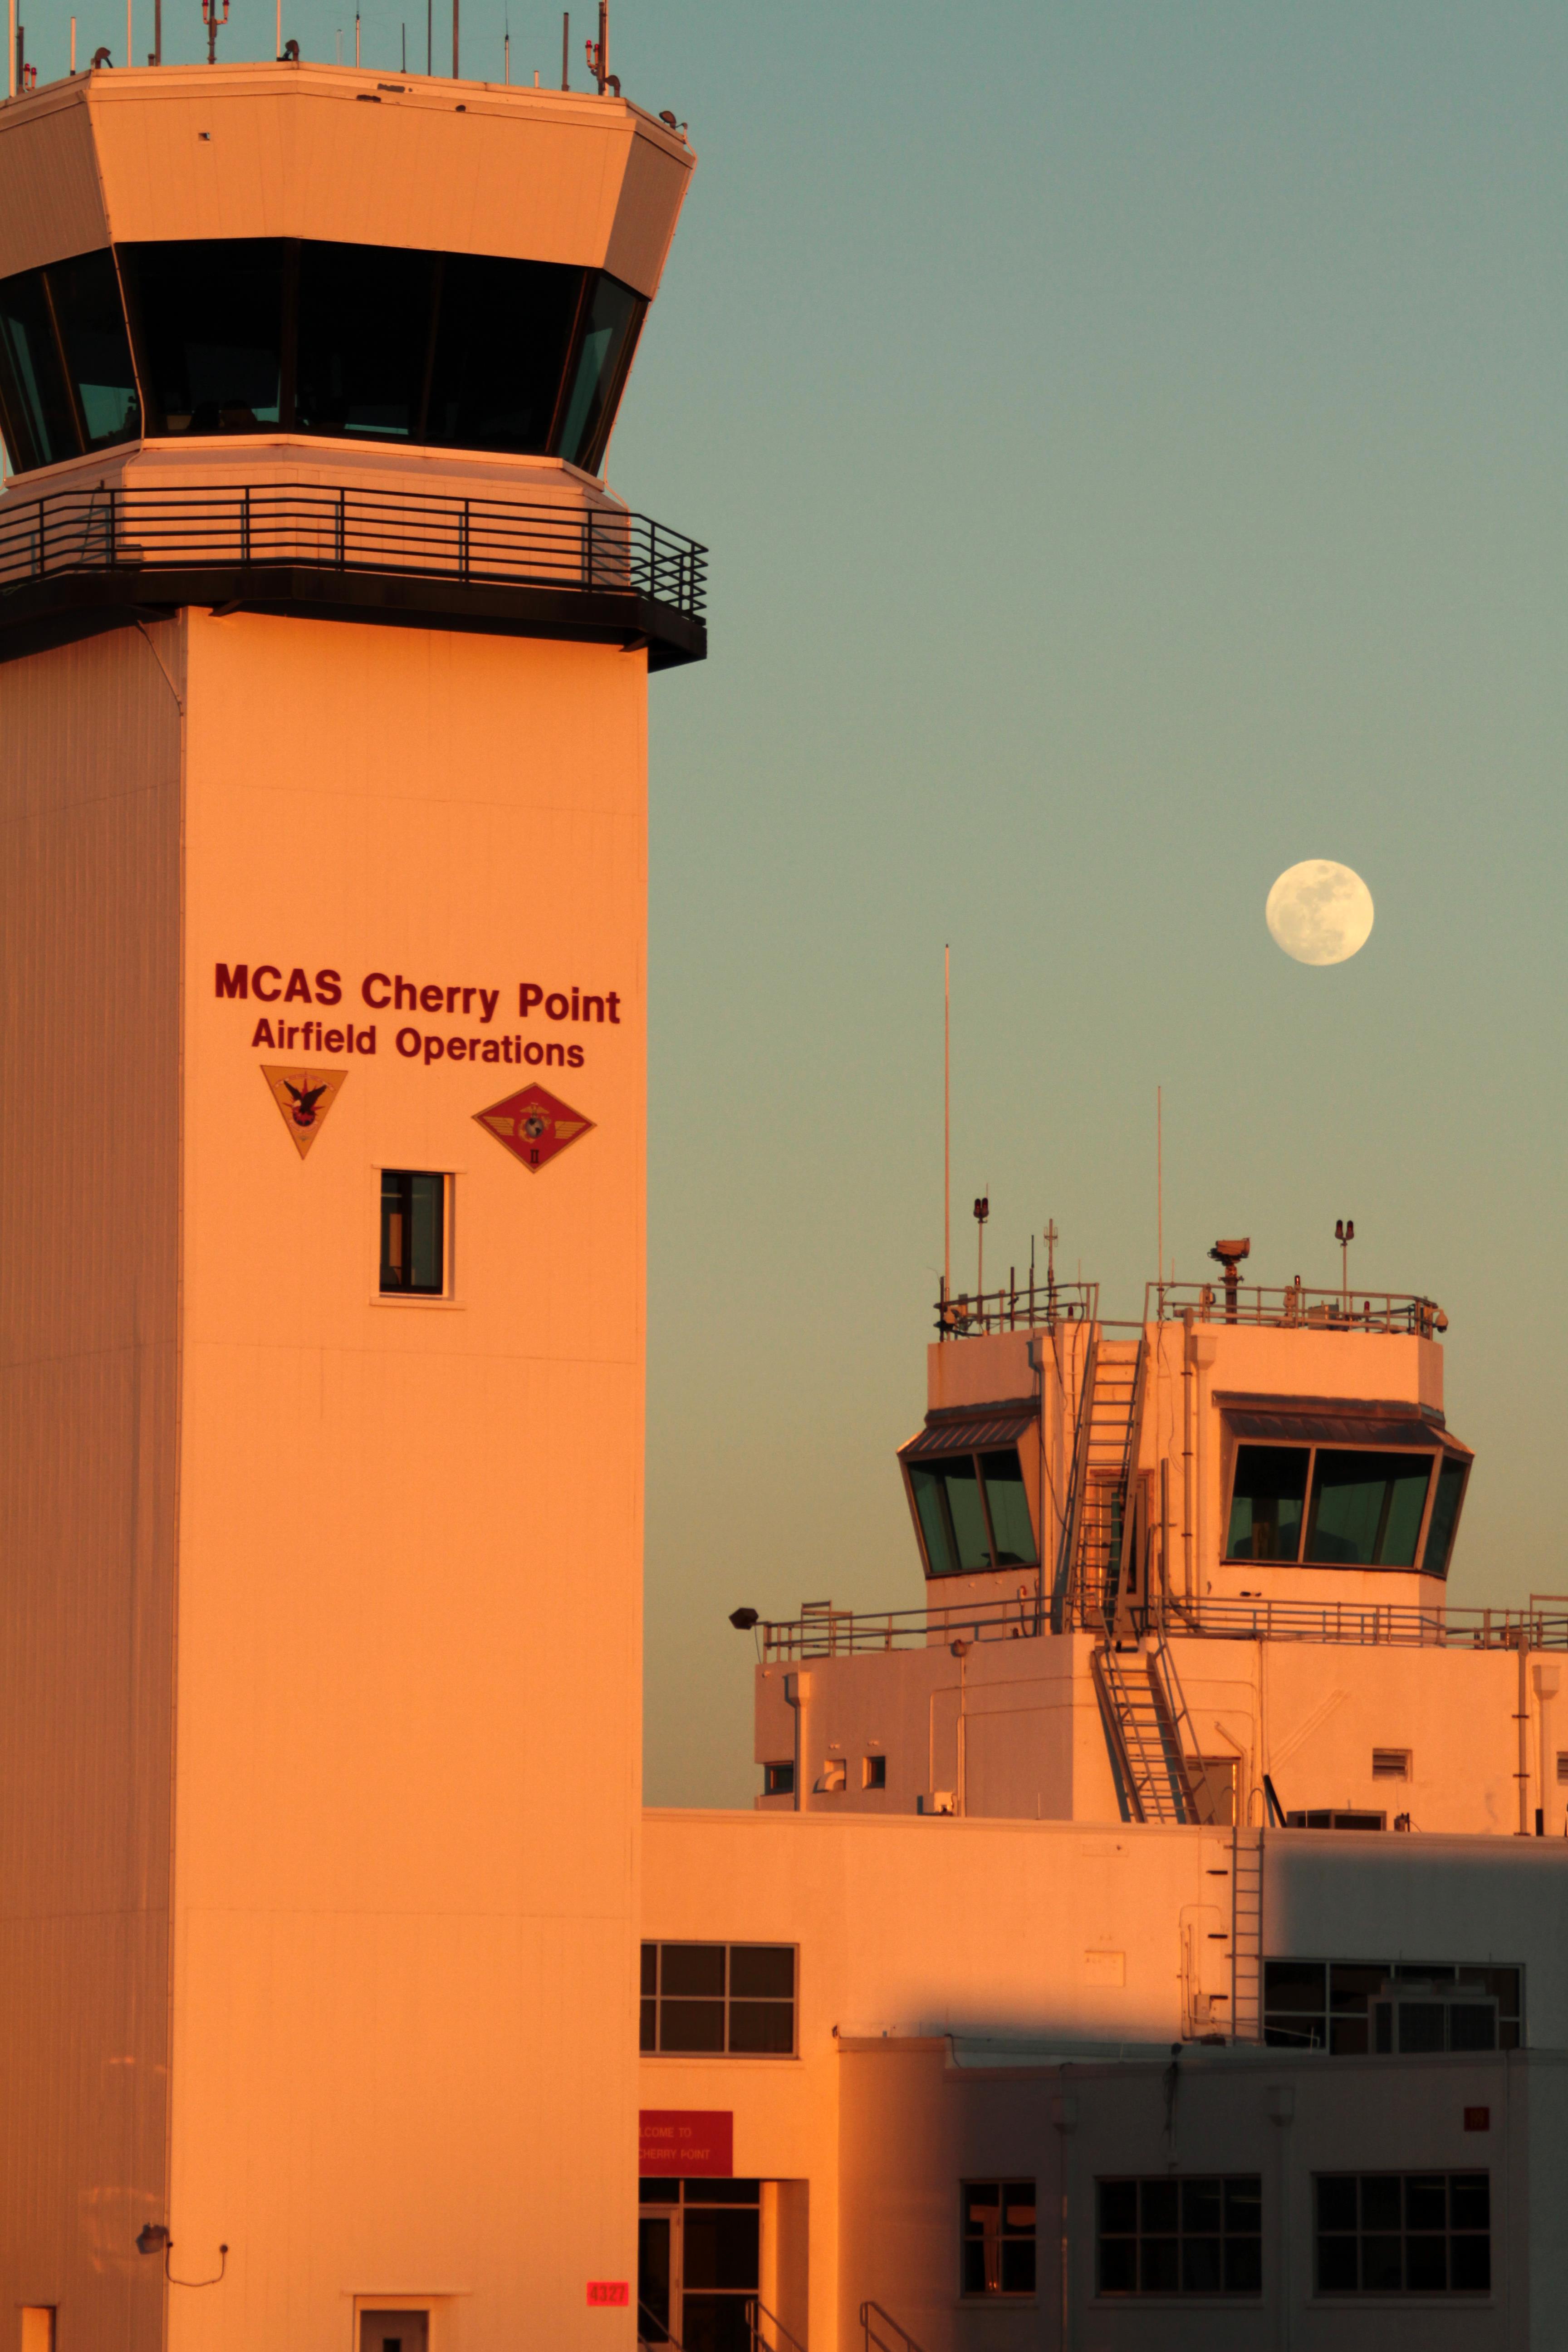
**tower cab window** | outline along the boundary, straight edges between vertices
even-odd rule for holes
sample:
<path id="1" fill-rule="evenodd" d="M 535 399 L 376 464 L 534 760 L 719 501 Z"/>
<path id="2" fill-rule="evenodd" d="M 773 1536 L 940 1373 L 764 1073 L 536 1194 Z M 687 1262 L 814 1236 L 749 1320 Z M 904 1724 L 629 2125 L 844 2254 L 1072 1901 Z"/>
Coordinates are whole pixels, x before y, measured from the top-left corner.
<path id="1" fill-rule="evenodd" d="M 1419 1554 L 1425 1574 L 1446 1576 L 1468 1461 L 1434 1451 L 1242 1444 L 1237 1448 L 1225 1556 L 1237 1561 L 1299 1562 L 1318 1566 L 1414 1569 Z"/>
<path id="2" fill-rule="evenodd" d="M 1037 1555 L 1017 1449 L 1007 1449 L 910 1461 L 908 1472 L 930 1572 L 932 1577 L 1037 1565 Z"/>

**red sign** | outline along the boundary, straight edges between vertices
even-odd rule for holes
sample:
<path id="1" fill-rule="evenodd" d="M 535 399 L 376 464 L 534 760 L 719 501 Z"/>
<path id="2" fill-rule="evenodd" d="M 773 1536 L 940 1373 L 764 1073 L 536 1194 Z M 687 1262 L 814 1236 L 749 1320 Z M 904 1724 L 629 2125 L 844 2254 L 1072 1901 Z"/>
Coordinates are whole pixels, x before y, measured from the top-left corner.
<path id="1" fill-rule="evenodd" d="M 1466 2132 L 1489 2132 L 1490 2126 L 1489 2106 L 1466 2106 L 1464 2110 L 1464 2128 Z"/>
<path id="2" fill-rule="evenodd" d="M 732 2111 L 686 2111 L 642 2110 L 639 2118 L 639 2173 L 641 2177 L 733 2177 Z"/>
<path id="3" fill-rule="evenodd" d="M 473 1116 L 532 1172 L 537 1172 L 557 1154 L 591 1129 L 593 1125 L 542 1087 L 533 1082 Z"/>
<path id="4" fill-rule="evenodd" d="M 629 2284 L 625 2281 L 589 2281 L 586 2287 L 586 2305 L 595 2307 L 624 2307 L 629 2305 Z"/>

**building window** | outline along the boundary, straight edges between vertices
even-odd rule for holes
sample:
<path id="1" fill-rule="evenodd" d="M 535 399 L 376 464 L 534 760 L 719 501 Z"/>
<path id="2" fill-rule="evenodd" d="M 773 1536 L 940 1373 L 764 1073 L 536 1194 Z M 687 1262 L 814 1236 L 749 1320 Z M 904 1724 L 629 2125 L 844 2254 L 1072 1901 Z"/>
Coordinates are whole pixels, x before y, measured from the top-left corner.
<path id="1" fill-rule="evenodd" d="M 1260 2294 L 1262 2286 L 1260 2175 L 1103 2180 L 1098 2182 L 1098 2290 L 1102 2295 Z"/>
<path id="2" fill-rule="evenodd" d="M 1286 1826 L 1300 1829 L 1368 1832 L 1381 1832 L 1386 1829 L 1386 1815 L 1382 1812 L 1354 1810 L 1311 1809 L 1289 1811 L 1286 1815 Z"/>
<path id="3" fill-rule="evenodd" d="M 930 1574 L 940 1576 L 1037 1565 L 1036 1544 L 1016 1446 L 1002 1450 L 909 1461 L 907 1468 Z"/>
<path id="4" fill-rule="evenodd" d="M 887 1760 L 885 1755 L 866 1755 L 862 1760 L 862 1787 L 866 1790 L 885 1790 L 887 1779 Z"/>
<path id="5" fill-rule="evenodd" d="M 791 2056 L 795 2048 L 795 1950 L 792 1946 L 646 1943 L 641 1948 L 640 2048 L 645 2052 Z"/>
<path id="6" fill-rule="evenodd" d="M 793 1760 L 765 1763 L 763 1767 L 763 1794 L 770 1797 L 793 1796 L 795 1790 L 795 1766 Z"/>
<path id="7" fill-rule="evenodd" d="M 964 2182 L 962 2190 L 962 2284 L 964 2295 L 983 2296 L 1034 2294 L 1037 2278 L 1035 2182 L 1031 2181 Z"/>
<path id="8" fill-rule="evenodd" d="M 1314 2178 L 1318 2294 L 1369 2295 L 1485 2293 L 1490 2287 L 1489 2177 L 1486 2172 L 1415 2174 L 1326 2175 Z"/>
<path id="9" fill-rule="evenodd" d="M 1408 1780 L 1413 1777 L 1411 1751 L 1396 1748 L 1373 1748 L 1372 1759 L 1372 1776 L 1373 1780 Z"/>
<path id="10" fill-rule="evenodd" d="M 1266 1959 L 1264 1966 L 1265 2042 L 1272 2046 L 1322 2050 L 1332 2055 L 1363 2055 L 1372 2049 L 1373 2009 L 1380 1999 L 1407 1988 L 1418 1998 L 1448 1992 L 1459 2007 L 1496 2003 L 1496 2047 L 1514 2050 L 1522 2044 L 1522 1971 L 1520 1968 L 1442 1964 Z M 1450 2018 L 1441 2048 L 1476 2046 L 1447 2038 L 1455 2029 Z M 1469 2021 L 1458 2021 L 1461 2037 L 1468 2029 Z"/>
<path id="11" fill-rule="evenodd" d="M 383 1294 L 441 1297 L 446 1290 L 446 1176 L 437 1172 L 386 1170 L 382 1172 L 381 1206 L 380 1287 Z"/>
<path id="12" fill-rule="evenodd" d="M 1410 1983 L 1371 2003 L 1372 2044 L 1374 2054 L 1424 2054 L 1446 2051 L 1492 2051 L 1498 2047 L 1498 2003 L 1476 1989 L 1452 1983 L 1445 1984 Z"/>
<path id="13" fill-rule="evenodd" d="M 1446 1577 L 1468 1469 L 1468 1457 L 1447 1451 L 1342 1448 L 1310 1444 L 1262 1444 L 1242 1443 L 1236 1448 L 1225 1556 L 1238 1562 L 1305 1562 L 1317 1565 L 1411 1570 L 1415 1566 L 1426 1524 L 1422 1572 Z"/>
<path id="14" fill-rule="evenodd" d="M 1568 1751 L 1558 1751 L 1556 1758 L 1556 1778 L 1559 1784 L 1568 1784 Z"/>

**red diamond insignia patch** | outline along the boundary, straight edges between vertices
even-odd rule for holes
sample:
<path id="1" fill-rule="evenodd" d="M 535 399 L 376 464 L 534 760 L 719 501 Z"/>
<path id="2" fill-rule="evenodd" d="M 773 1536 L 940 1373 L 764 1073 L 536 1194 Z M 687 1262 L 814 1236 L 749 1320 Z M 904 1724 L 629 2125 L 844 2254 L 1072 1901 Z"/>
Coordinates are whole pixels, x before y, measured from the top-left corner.
<path id="1" fill-rule="evenodd" d="M 540 1085 L 534 1082 L 475 1115 L 477 1121 L 534 1173 L 595 1126 Z"/>

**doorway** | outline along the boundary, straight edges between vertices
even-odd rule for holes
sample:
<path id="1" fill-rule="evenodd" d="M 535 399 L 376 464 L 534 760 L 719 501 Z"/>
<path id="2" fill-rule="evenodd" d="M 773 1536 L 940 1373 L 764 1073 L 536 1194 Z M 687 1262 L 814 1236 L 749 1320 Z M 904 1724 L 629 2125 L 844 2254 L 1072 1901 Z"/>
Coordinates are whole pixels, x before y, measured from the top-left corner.
<path id="1" fill-rule="evenodd" d="M 428 2315 L 425 2310 L 381 2309 L 361 2312 L 360 2320 L 359 2352 L 428 2352 Z"/>
<path id="2" fill-rule="evenodd" d="M 752 2352 L 752 2335 L 747 2305 L 759 2293 L 761 2271 L 760 2184 L 756 2179 L 645 2179 L 640 2184 L 638 2239 L 638 2342 L 650 2347 L 679 2346 L 686 2352 Z"/>

